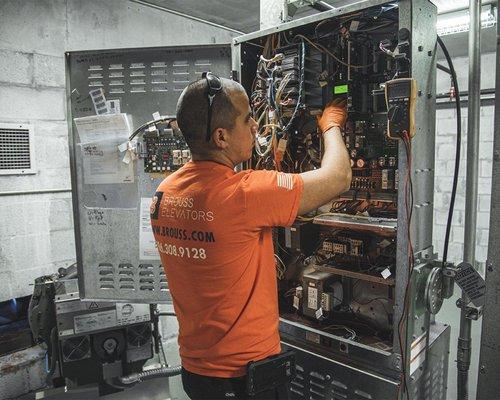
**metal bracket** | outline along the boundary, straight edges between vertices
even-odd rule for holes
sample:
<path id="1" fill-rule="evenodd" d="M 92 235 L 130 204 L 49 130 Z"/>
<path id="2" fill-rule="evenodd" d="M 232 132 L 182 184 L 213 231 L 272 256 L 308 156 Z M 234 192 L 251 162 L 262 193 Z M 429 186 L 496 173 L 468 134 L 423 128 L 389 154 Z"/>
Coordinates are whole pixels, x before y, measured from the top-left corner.
<path id="1" fill-rule="evenodd" d="M 483 311 L 483 307 L 478 307 L 467 305 L 465 307 L 465 317 L 471 320 L 477 321 L 482 315 Z M 457 307 L 459 308 L 463 308 L 463 302 L 461 298 L 459 298 L 456 302 Z"/>
<path id="2" fill-rule="evenodd" d="M 443 268 L 443 275 L 451 278 L 455 278 L 457 270 L 457 268 L 454 264 L 450 263 L 447 263 Z"/>
<path id="3" fill-rule="evenodd" d="M 286 22 L 292 18 L 298 10 L 299 9 L 306 6 L 314 5 L 316 2 L 316 0 L 286 0 L 284 4 L 284 8 L 283 12 L 282 17 L 283 22 Z"/>
<path id="4" fill-rule="evenodd" d="M 283 5 L 283 9 L 281 17 L 282 22 L 286 22 L 290 21 L 299 9 L 306 6 L 313 6 L 317 5 L 327 9 L 333 9 L 336 8 L 320 0 L 285 0 Z"/>

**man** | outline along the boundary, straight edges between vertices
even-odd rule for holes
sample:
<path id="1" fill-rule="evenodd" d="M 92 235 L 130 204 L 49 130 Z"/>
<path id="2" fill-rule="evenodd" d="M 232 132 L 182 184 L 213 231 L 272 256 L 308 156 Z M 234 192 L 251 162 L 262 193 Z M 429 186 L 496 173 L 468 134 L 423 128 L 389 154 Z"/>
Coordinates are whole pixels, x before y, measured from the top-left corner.
<path id="1" fill-rule="evenodd" d="M 324 138 L 324 155 L 320 169 L 299 174 L 287 174 L 274 171 L 254 170 L 234 171 L 235 166 L 250 159 L 258 126 L 252 116 L 246 92 L 239 83 L 209 74 L 206 78 L 193 82 L 183 91 L 177 105 L 177 122 L 192 152 L 192 161 L 164 180 L 158 188 L 152 203 L 152 223 L 156 241 L 167 276 L 179 325 L 179 343 L 183 369 L 182 378 L 185 391 L 192 398 L 245 398 L 245 377 L 247 364 L 280 353 L 276 272 L 272 238 L 272 226 L 290 226 L 297 216 L 308 212 L 326 203 L 349 188 L 351 177 L 349 158 L 339 129 L 345 124 L 346 113 L 344 104 L 332 104 L 326 107 L 318 123 Z M 277 398 L 279 390 L 258 394 L 258 398 Z"/>

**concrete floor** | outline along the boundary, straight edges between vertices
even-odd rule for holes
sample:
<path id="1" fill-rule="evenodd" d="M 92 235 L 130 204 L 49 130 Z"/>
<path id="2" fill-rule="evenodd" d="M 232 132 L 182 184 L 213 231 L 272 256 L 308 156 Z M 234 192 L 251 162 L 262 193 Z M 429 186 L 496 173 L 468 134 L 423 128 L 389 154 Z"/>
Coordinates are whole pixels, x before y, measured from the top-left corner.
<path id="1" fill-rule="evenodd" d="M 129 390 L 102 397 L 101 398 L 107 400 L 187 400 L 189 399 L 183 389 L 180 375 L 169 378 L 159 378 L 142 383 Z M 456 353 L 459 319 L 459 311 L 454 303 L 458 297 L 459 292 L 456 288 L 454 297 L 444 302 L 441 312 L 436 316 L 436 320 L 451 325 L 450 359 L 448 375 L 448 388 L 447 399 L 456 398 Z M 470 398 L 474 399 L 476 394 L 477 376 L 479 353 L 481 321 L 473 322 L 473 327 L 472 334 L 473 338 L 472 361 L 470 373 Z M 164 342 L 164 347 L 169 365 L 180 365 L 180 360 L 178 351 L 177 338 L 174 337 Z M 34 392 L 16 398 L 16 400 L 32 400 L 36 398 Z M 88 391 L 87 394 L 81 394 L 81 399 L 87 400 L 96 396 L 89 396 Z M 59 398 L 78 400 L 74 393 L 73 395 Z M 152 360 L 157 362 L 157 359 Z"/>
<path id="2" fill-rule="evenodd" d="M 158 378 L 141 383 L 130 389 L 110 395 L 99 397 L 104 400 L 182 400 L 190 400 L 182 388 L 181 375 L 169 378 Z M 96 397 L 95 391 L 91 389 L 87 389 L 77 392 L 56 394 L 50 397 L 41 397 L 34 392 L 19 397 L 15 400 L 30 400 L 43 398 L 48 399 L 88 400 Z M 177 342 L 176 338 L 164 342 L 164 347 L 168 363 L 172 366 L 180 365 L 180 361 Z M 157 362 L 157 358 L 153 361 Z"/>

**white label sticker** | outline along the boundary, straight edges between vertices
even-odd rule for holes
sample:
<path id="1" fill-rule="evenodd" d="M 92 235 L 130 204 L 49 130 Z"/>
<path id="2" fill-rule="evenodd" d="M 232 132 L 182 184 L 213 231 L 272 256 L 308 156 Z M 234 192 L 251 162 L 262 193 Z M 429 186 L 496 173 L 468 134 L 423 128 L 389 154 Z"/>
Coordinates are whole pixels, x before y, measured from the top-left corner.
<path id="1" fill-rule="evenodd" d="M 153 113 L 152 116 L 154 120 L 157 120 L 161 118 L 161 116 L 159 112 L 157 111 Z"/>
<path id="2" fill-rule="evenodd" d="M 323 315 L 323 313 L 322 308 L 320 308 L 316 311 L 315 315 L 317 319 L 320 319 Z"/>
<path id="3" fill-rule="evenodd" d="M 150 320 L 150 309 L 148 304 L 143 304 L 117 303 L 116 306 L 117 321 L 118 325 L 127 325 L 141 322 L 145 322 Z"/>
<path id="4" fill-rule="evenodd" d="M 267 145 L 267 141 L 266 137 L 261 136 L 257 136 L 257 140 L 260 146 L 265 146 Z"/>
<path id="5" fill-rule="evenodd" d="M 318 301 L 317 297 L 318 291 L 316 288 L 308 286 L 308 308 L 315 310 L 317 309 L 318 305 Z"/>
<path id="6" fill-rule="evenodd" d="M 385 279 L 387 279 L 390 275 L 391 277 L 391 273 L 389 269 L 387 268 L 385 269 L 381 272 L 382 277 Z"/>
<path id="7" fill-rule="evenodd" d="M 124 152 L 129 148 L 129 141 L 127 141 L 123 143 L 118 146 L 118 150 L 123 153 Z"/>
<path id="8" fill-rule="evenodd" d="M 72 335 L 74 334 L 74 330 L 72 329 L 68 329 L 66 330 L 60 330 L 59 332 L 59 336 L 65 336 Z"/>
<path id="9" fill-rule="evenodd" d="M 142 260 L 160 260 L 160 256 L 157 248 L 152 230 L 151 224 L 150 213 L 150 207 L 152 200 L 151 198 L 141 198 L 140 209 L 139 244 L 139 248 L 140 252 L 139 257 Z"/>
<path id="10" fill-rule="evenodd" d="M 299 297 L 295 296 L 294 295 L 293 303 L 293 307 L 297 309 L 298 311 L 299 307 L 300 301 Z"/>
<path id="11" fill-rule="evenodd" d="M 106 100 L 106 104 L 108 109 L 108 114 L 119 114 L 121 111 L 120 100 L 116 99 L 112 100 Z"/>
<path id="12" fill-rule="evenodd" d="M 83 310 L 85 309 L 85 305 L 78 299 L 74 300 L 64 302 L 60 302 L 56 303 L 56 310 L 57 314 L 62 314 L 76 311 Z"/>
<path id="13" fill-rule="evenodd" d="M 75 334 L 79 333 L 92 331 L 104 329 L 116 326 L 117 322 L 116 310 L 114 309 L 112 310 L 99 312 L 88 314 L 80 315 L 74 317 L 74 324 Z"/>

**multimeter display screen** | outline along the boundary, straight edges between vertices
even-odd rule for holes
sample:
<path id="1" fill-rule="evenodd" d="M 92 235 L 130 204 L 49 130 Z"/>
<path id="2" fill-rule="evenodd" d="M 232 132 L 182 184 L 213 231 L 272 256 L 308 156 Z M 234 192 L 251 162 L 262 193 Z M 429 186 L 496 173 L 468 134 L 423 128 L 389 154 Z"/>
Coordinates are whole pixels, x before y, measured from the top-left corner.
<path id="1" fill-rule="evenodd" d="M 389 98 L 399 98 L 410 97 L 410 85 L 406 83 L 397 83 L 399 84 L 394 84 L 389 86 L 388 90 Z"/>

